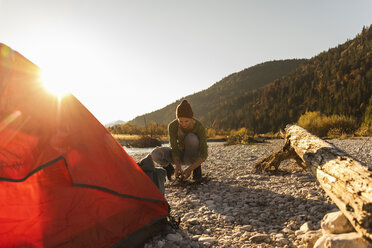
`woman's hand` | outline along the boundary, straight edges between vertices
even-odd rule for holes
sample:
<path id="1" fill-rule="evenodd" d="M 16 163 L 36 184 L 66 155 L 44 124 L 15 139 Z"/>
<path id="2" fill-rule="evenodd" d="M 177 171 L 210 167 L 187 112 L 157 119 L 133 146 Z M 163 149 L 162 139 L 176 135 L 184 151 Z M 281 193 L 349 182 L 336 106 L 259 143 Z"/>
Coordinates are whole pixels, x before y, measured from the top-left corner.
<path id="1" fill-rule="evenodd" d="M 176 180 L 178 177 L 183 175 L 183 171 L 182 170 L 181 165 L 176 165 L 175 172 L 175 176 Z"/>
<path id="2" fill-rule="evenodd" d="M 183 171 L 183 179 L 185 180 L 190 177 L 192 169 L 191 171 L 190 167 L 189 167 Z"/>
<path id="3" fill-rule="evenodd" d="M 198 158 L 195 163 L 191 165 L 185 170 L 184 170 L 183 174 L 183 178 L 184 180 L 188 178 L 189 177 L 190 177 L 192 171 L 197 168 L 202 164 L 203 160 L 204 159 Z"/>

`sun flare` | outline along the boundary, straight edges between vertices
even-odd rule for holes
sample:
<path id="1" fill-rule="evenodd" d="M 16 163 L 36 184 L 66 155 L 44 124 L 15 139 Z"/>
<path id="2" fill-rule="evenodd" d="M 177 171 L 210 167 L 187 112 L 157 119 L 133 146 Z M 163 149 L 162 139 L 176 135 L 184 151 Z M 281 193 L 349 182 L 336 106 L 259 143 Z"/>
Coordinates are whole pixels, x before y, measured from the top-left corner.
<path id="1" fill-rule="evenodd" d="M 71 84 L 68 79 L 64 76 L 60 75 L 63 73 L 59 72 L 59 73 L 49 69 L 50 70 L 42 70 L 40 79 L 46 90 L 51 93 L 55 95 L 59 98 L 61 98 L 64 96 L 72 93 L 71 88 L 70 89 Z"/>
<path id="2" fill-rule="evenodd" d="M 42 70 L 41 73 L 41 81 L 46 89 L 46 90 L 60 98 L 66 95 L 71 93 L 71 89 L 68 88 L 69 84 L 66 78 L 62 77 L 60 73 L 56 73 L 52 71 L 48 70 Z"/>

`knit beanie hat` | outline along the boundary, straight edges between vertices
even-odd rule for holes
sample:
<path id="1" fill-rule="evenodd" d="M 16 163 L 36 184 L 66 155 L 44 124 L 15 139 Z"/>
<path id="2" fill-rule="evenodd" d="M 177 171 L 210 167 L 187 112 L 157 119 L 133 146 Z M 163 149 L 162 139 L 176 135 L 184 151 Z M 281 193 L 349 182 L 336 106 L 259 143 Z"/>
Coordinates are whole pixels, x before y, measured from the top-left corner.
<path id="1" fill-rule="evenodd" d="M 176 112 L 176 116 L 177 118 L 182 117 L 192 118 L 193 116 L 193 112 L 191 107 L 187 100 L 183 100 L 177 107 Z"/>

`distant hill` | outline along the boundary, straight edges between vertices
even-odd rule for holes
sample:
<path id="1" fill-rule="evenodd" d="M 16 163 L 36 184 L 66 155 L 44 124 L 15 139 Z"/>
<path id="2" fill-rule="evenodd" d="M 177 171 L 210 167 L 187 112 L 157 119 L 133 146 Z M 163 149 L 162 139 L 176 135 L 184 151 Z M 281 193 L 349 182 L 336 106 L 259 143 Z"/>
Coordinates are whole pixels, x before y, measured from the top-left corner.
<path id="1" fill-rule="evenodd" d="M 361 123 L 372 95 L 372 25 L 368 28 L 363 28 L 362 32 L 354 38 L 337 47 L 321 53 L 300 66 L 297 70 L 275 81 L 264 88 L 246 92 L 242 95 L 231 99 L 226 103 L 217 106 L 211 114 L 214 127 L 231 128 L 246 127 L 258 133 L 264 133 L 270 131 L 276 131 L 288 124 L 297 121 L 300 115 L 307 111 L 319 111 L 324 114 L 329 115 L 336 114 L 354 117 Z M 212 122 L 211 118 L 208 123 Z"/>
<path id="2" fill-rule="evenodd" d="M 208 122 L 209 126 L 213 117 L 210 113 L 214 112 L 217 106 L 220 106 L 229 101 L 233 98 L 241 96 L 247 92 L 262 87 L 279 78 L 293 71 L 307 60 L 301 59 L 294 59 L 292 60 L 285 60 L 265 62 L 236 73 L 234 73 L 224 78 L 207 89 L 185 97 L 191 104 L 196 118 L 197 118 L 203 122 Z M 148 123 L 152 120 L 160 124 L 167 123 L 174 119 L 176 106 L 181 102 L 179 100 L 159 110 L 143 115 L 137 117 L 129 122 L 130 124 L 141 125 L 145 125 L 145 118 Z"/>
<path id="3" fill-rule="evenodd" d="M 366 110 L 370 109 L 369 100 L 372 96 L 372 25 L 368 28 L 363 28 L 362 32 L 353 39 L 326 51 L 308 60 L 295 60 L 273 61 L 260 64 L 230 75 L 203 91 L 185 97 L 192 104 L 196 118 L 200 119 L 206 126 L 215 128 L 234 129 L 245 127 L 257 133 L 263 133 L 271 131 L 275 132 L 289 124 L 297 121 L 300 115 L 308 111 L 318 111 L 327 115 L 337 114 L 354 117 L 361 122 L 366 114 Z M 145 115 L 147 121 L 153 120 L 158 123 L 166 123 L 175 118 L 175 109 L 180 100 L 161 109 Z M 144 116 L 139 116 L 129 123 L 143 125 Z"/>
<path id="4" fill-rule="evenodd" d="M 127 122 L 120 120 L 119 120 L 105 124 L 105 127 L 111 127 L 117 125 L 122 125 L 126 123 L 127 123 Z"/>

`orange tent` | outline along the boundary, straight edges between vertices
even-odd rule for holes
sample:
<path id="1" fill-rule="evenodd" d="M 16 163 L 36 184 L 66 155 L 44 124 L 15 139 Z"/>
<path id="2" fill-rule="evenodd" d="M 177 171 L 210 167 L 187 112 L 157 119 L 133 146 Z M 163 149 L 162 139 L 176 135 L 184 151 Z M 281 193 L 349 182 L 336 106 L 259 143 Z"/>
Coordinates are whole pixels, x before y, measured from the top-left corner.
<path id="1" fill-rule="evenodd" d="M 126 245 L 135 239 L 137 234 L 157 221 L 165 218 L 169 211 L 169 205 L 158 189 L 120 145 L 83 105 L 71 94 L 60 99 L 47 92 L 39 81 L 39 68 L 15 51 L 0 43 L 0 247 L 20 246 L 25 247 L 102 247 Z"/>

